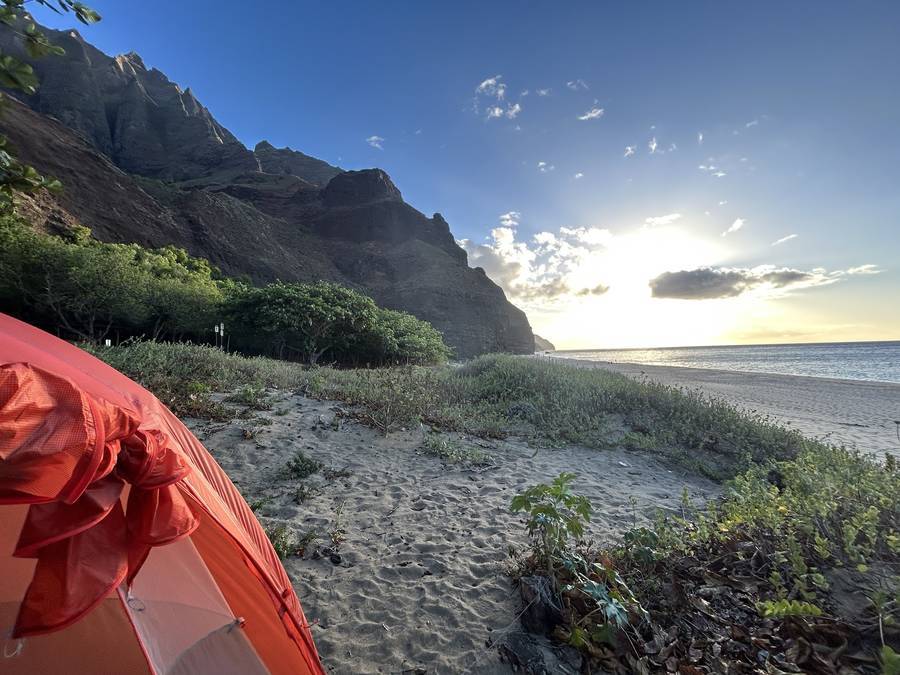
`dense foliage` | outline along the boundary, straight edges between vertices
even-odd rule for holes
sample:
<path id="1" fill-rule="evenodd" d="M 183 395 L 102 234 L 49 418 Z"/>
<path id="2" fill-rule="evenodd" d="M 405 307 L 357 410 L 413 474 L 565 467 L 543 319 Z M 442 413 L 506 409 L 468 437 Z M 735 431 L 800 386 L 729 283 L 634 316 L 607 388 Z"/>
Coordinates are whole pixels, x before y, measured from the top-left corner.
<path id="1" fill-rule="evenodd" d="M 227 311 L 239 343 L 255 353 L 272 353 L 279 358 L 296 357 L 313 365 L 325 354 L 340 362 L 360 365 L 390 363 L 435 363 L 445 361 L 450 355 L 438 330 L 408 314 L 380 308 L 367 296 L 336 284 L 322 281 L 310 284 L 277 282 L 261 288 L 237 287 L 230 300 Z"/>
<path id="2" fill-rule="evenodd" d="M 322 357 L 341 364 L 436 363 L 445 361 L 450 354 L 439 332 L 427 323 L 403 313 L 377 307 L 370 298 L 350 289 L 324 282 L 310 284 L 277 282 L 260 288 L 223 278 L 206 260 L 190 256 L 183 250 L 172 246 L 150 250 L 135 244 L 102 243 L 92 238 L 87 228 L 72 228 L 58 236 L 42 234 L 11 216 L 0 217 L 0 308 L 67 337 L 99 342 L 108 337 L 180 340 L 211 342 L 214 338 L 213 326 L 226 321 L 230 346 L 250 354 L 268 354 L 316 363 Z"/>

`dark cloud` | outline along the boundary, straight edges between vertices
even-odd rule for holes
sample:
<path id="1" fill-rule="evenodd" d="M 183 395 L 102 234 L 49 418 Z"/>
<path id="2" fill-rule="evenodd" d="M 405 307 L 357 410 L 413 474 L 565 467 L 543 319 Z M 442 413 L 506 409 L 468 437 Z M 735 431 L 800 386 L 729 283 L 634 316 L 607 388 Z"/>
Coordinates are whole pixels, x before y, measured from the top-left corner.
<path id="1" fill-rule="evenodd" d="M 709 299 L 734 297 L 758 287 L 766 285 L 779 289 L 791 287 L 807 287 L 830 284 L 837 280 L 837 276 L 818 270 L 810 272 L 786 268 L 778 269 L 764 267 L 755 269 L 702 268 L 663 273 L 649 282 L 654 298 L 687 299 Z"/>
<path id="2" fill-rule="evenodd" d="M 570 288 L 562 278 L 555 278 L 550 280 L 542 282 L 534 283 L 524 287 L 516 287 L 510 290 L 510 296 L 528 300 L 539 299 L 553 299 L 561 296 L 566 295 L 570 292 Z"/>
<path id="3" fill-rule="evenodd" d="M 609 287 L 602 284 L 598 284 L 598 285 L 592 288 L 585 288 L 578 291 L 577 294 L 579 296 L 588 296 L 592 295 L 597 296 L 605 294 L 609 289 Z"/>
<path id="4" fill-rule="evenodd" d="M 746 289 L 744 276 L 740 272 L 734 271 L 725 271 L 708 268 L 663 273 L 649 282 L 653 297 L 660 298 L 695 299 L 703 299 L 733 297 L 738 295 Z"/>

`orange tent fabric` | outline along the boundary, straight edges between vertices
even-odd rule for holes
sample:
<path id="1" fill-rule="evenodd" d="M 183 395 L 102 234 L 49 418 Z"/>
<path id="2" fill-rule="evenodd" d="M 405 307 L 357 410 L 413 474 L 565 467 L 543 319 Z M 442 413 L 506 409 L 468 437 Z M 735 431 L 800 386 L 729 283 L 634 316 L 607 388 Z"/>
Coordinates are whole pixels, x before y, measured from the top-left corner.
<path id="1" fill-rule="evenodd" d="M 188 429 L 150 393 L 115 370 L 72 345 L 0 313 L 0 644 L 0 671 L 22 673 L 62 672 L 231 673 L 323 673 L 307 622 L 289 580 L 259 522 L 223 471 Z M 121 664 L 111 668 L 110 656 Z"/>

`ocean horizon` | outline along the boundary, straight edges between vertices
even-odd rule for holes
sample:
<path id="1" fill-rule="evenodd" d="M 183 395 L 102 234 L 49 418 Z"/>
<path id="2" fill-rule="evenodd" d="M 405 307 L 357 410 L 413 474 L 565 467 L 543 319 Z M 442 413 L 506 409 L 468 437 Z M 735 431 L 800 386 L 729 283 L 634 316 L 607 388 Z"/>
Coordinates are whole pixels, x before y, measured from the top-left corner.
<path id="1" fill-rule="evenodd" d="M 559 350 L 552 353 L 561 357 L 589 361 L 638 364 L 765 373 L 882 382 L 900 383 L 900 340 L 885 341 L 735 345 L 610 349 Z"/>

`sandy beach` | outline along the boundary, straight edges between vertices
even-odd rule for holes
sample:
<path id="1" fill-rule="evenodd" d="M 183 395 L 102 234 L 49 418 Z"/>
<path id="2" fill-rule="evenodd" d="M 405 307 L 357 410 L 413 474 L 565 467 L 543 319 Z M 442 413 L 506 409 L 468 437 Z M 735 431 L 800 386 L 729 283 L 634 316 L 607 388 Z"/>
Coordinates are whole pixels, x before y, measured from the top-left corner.
<path id="1" fill-rule="evenodd" d="M 569 470 L 579 473 L 575 489 L 591 498 L 596 511 L 589 533 L 601 541 L 652 518 L 658 509 L 679 510 L 684 488 L 699 502 L 718 492 L 715 484 L 648 456 L 620 450 L 600 451 L 571 447 L 537 449 L 517 440 L 491 442 L 460 438 L 461 444 L 490 454 L 493 466 L 474 468 L 447 464 L 421 451 L 425 429 L 383 435 L 343 417 L 341 408 L 331 403 L 278 393 L 273 410 L 254 413 L 256 419 L 219 423 L 191 421 L 190 425 L 250 502 L 266 501 L 256 512 L 265 526 L 287 525 L 296 541 L 313 532 L 321 539 L 308 545 L 306 556 L 290 555 L 283 561 L 296 586 L 328 672 L 344 674 L 391 673 L 511 673 L 493 646 L 518 627 L 519 596 L 505 573 L 511 563 L 510 548 L 525 544 L 523 519 L 507 511 L 511 497 L 525 488 Z M 326 467 L 303 482 L 314 493 L 298 504 L 300 482 L 283 477 L 283 466 L 297 449 Z M 312 556 L 312 549 L 330 544 L 329 531 L 343 530 L 338 559 Z"/>
<path id="2" fill-rule="evenodd" d="M 851 380 L 638 364 L 593 362 L 553 356 L 552 360 L 578 366 L 606 368 L 639 379 L 645 378 L 673 386 L 700 390 L 709 395 L 722 398 L 740 407 L 767 415 L 814 438 L 824 439 L 828 442 L 881 455 L 887 453 L 900 454 L 900 442 L 894 420 L 900 420 L 900 384 Z"/>
<path id="3" fill-rule="evenodd" d="M 532 484 L 548 481 L 565 470 L 578 473 L 575 490 L 588 496 L 597 510 L 588 534 L 600 542 L 647 521 L 660 509 L 679 511 L 684 489 L 699 503 L 718 493 L 719 486 L 649 454 L 618 449 L 601 451 L 577 447 L 534 448 L 519 438 L 493 442 L 451 434 L 458 446 L 491 456 L 490 466 L 455 465 L 425 453 L 426 426 L 383 436 L 351 419 L 347 407 L 284 392 L 271 392 L 273 409 L 255 412 L 233 405 L 236 419 L 230 422 L 188 421 L 190 425 L 246 497 L 266 527 L 287 526 L 293 552 L 283 560 L 304 606 L 327 671 L 338 674 L 396 673 L 512 673 L 495 646 L 518 627 L 519 596 L 507 573 L 513 563 L 511 551 L 526 544 L 522 518 L 508 512 L 510 498 Z M 891 441 L 900 401 L 900 385 L 667 367 L 579 362 L 582 367 L 606 367 L 631 376 L 704 391 L 773 417 L 808 434 L 870 451 L 897 451 Z M 298 450 L 323 467 L 302 481 L 286 477 L 283 467 Z"/>

